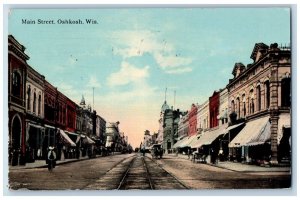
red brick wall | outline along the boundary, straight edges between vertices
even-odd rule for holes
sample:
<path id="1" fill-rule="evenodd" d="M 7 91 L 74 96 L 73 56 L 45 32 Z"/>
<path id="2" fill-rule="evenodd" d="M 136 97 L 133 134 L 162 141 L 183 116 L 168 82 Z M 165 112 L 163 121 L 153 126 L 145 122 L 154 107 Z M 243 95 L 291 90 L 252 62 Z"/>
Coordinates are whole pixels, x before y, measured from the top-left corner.
<path id="1" fill-rule="evenodd" d="M 210 124 L 210 128 L 212 128 L 218 126 L 218 121 L 217 117 L 219 114 L 219 92 L 214 92 L 212 96 L 209 99 L 209 104 Z"/>
<path id="2" fill-rule="evenodd" d="M 191 110 L 190 110 L 188 114 L 189 114 L 189 131 L 188 135 L 191 136 L 196 134 L 197 132 L 197 106 L 193 104 L 192 105 Z"/>

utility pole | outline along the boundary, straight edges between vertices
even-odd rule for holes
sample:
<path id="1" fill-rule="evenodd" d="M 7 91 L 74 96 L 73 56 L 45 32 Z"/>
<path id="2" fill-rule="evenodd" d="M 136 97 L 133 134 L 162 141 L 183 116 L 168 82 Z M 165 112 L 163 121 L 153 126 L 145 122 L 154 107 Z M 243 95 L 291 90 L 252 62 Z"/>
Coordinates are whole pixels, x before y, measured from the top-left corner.
<path id="1" fill-rule="evenodd" d="M 174 90 L 174 110 L 175 108 L 176 104 L 175 106 L 176 102 L 176 90 Z"/>
<path id="2" fill-rule="evenodd" d="M 94 110 L 94 86 L 93 89 L 93 106 L 92 110 Z"/>
<path id="3" fill-rule="evenodd" d="M 167 88 L 166 86 L 165 93 L 165 101 L 166 103 L 166 98 Z"/>

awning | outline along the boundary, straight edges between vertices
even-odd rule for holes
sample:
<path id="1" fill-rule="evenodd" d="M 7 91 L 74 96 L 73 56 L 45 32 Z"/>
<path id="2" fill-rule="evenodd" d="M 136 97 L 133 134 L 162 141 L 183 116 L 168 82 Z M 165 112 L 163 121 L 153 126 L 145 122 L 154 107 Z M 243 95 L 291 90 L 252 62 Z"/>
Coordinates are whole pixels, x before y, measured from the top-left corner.
<path id="1" fill-rule="evenodd" d="M 177 138 L 175 139 L 178 141 L 184 138 L 186 135 L 183 135 Z"/>
<path id="2" fill-rule="evenodd" d="M 65 131 L 65 133 L 72 135 L 78 136 L 79 134 L 68 131 Z"/>
<path id="3" fill-rule="evenodd" d="M 210 145 L 215 139 L 226 131 L 226 129 L 220 128 L 218 129 L 217 129 L 209 131 L 204 132 L 202 136 L 197 140 L 198 141 L 194 143 L 192 148 L 196 148 L 200 147 L 204 145 Z"/>
<path id="4" fill-rule="evenodd" d="M 31 123 L 27 123 L 30 124 L 28 125 L 34 127 L 38 129 L 43 129 L 45 128 L 41 126 L 36 124 Z"/>
<path id="5" fill-rule="evenodd" d="M 55 129 L 55 127 L 45 124 L 45 126 L 44 124 L 45 128 L 48 128 Z"/>
<path id="6" fill-rule="evenodd" d="M 190 143 L 190 147 L 192 148 L 196 148 L 199 146 L 196 145 L 199 141 L 202 136 L 202 134 L 198 134 L 196 138 Z"/>
<path id="7" fill-rule="evenodd" d="M 69 137 L 63 130 L 59 129 L 60 137 L 60 142 L 64 144 L 72 146 L 76 146 L 76 145 Z"/>
<path id="8" fill-rule="evenodd" d="M 190 144 L 194 141 L 192 140 L 197 139 L 197 135 L 193 135 L 193 136 L 186 137 L 188 138 L 180 144 L 179 147 L 183 148 L 186 147 L 190 147 Z"/>
<path id="9" fill-rule="evenodd" d="M 279 114 L 278 125 L 277 141 L 278 144 L 280 144 L 280 142 L 283 136 L 283 128 L 290 128 L 291 126 L 291 119 L 290 114 L 281 114 L 280 116 Z"/>
<path id="10" fill-rule="evenodd" d="M 186 139 L 189 138 L 185 136 L 181 136 L 181 139 L 176 142 L 173 146 L 173 148 L 178 148 L 181 143 Z"/>
<path id="11" fill-rule="evenodd" d="M 264 117 L 262 118 L 256 119 L 252 121 L 246 123 L 245 127 L 241 130 L 239 134 L 229 143 L 229 147 L 233 147 L 248 146 L 247 143 L 250 143 L 250 141 L 254 141 L 256 139 L 254 138 L 259 138 L 263 133 L 266 134 L 268 133 L 263 131 L 265 131 L 265 128 L 269 120 L 269 117 Z"/>
<path id="12" fill-rule="evenodd" d="M 94 142 L 92 139 L 87 136 L 85 136 L 83 140 L 83 143 L 88 144 L 95 144 L 95 140 Z"/>
<path id="13" fill-rule="evenodd" d="M 225 134 L 229 132 L 229 131 L 234 129 L 244 124 L 244 122 L 241 123 L 227 127 L 225 133 Z"/>
<path id="14" fill-rule="evenodd" d="M 244 146 L 252 146 L 264 144 L 265 142 L 270 141 L 271 136 L 271 132 L 270 127 L 271 129 L 271 125 L 269 121 L 268 119 L 268 121 L 263 129 L 260 134 L 259 134 L 255 137 L 254 137 Z"/>

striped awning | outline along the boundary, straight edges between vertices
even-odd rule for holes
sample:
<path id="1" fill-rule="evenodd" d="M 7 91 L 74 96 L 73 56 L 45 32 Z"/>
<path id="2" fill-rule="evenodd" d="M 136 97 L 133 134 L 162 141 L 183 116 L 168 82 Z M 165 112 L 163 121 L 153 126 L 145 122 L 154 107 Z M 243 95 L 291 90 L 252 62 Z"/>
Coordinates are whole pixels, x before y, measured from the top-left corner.
<path id="1" fill-rule="evenodd" d="M 218 129 L 212 130 L 204 132 L 201 137 L 196 140 L 192 147 L 193 148 L 198 148 L 204 145 L 210 145 L 216 138 L 217 140 L 217 137 L 223 134 L 226 130 L 227 129 L 220 128 Z"/>
<path id="2" fill-rule="evenodd" d="M 192 135 L 194 136 L 188 136 L 187 139 L 186 139 L 178 146 L 181 148 L 187 147 L 191 147 L 190 143 L 191 144 L 196 138 L 197 140 L 197 135 Z"/>
<path id="3" fill-rule="evenodd" d="M 60 143 L 64 144 L 65 145 L 76 146 L 76 145 L 69 137 L 62 129 L 59 129 L 60 137 L 59 136 Z"/>
<path id="4" fill-rule="evenodd" d="M 224 134 L 228 133 L 229 131 L 234 129 L 244 124 L 244 122 L 237 124 L 227 127 L 225 133 Z"/>
<path id="5" fill-rule="evenodd" d="M 92 139 L 87 136 L 85 136 L 83 140 L 83 143 L 88 144 L 95 144 L 95 140 L 94 142 Z"/>
<path id="6" fill-rule="evenodd" d="M 189 137 L 184 137 L 182 138 L 180 139 L 182 140 L 177 141 L 173 146 L 173 148 L 179 148 L 179 146 Z"/>
<path id="7" fill-rule="evenodd" d="M 269 116 L 257 119 L 247 122 L 245 126 L 235 138 L 229 143 L 229 147 L 239 147 L 244 146 L 255 145 L 255 141 L 258 144 L 264 142 L 268 140 L 270 136 L 270 126 L 268 125 L 269 121 Z"/>

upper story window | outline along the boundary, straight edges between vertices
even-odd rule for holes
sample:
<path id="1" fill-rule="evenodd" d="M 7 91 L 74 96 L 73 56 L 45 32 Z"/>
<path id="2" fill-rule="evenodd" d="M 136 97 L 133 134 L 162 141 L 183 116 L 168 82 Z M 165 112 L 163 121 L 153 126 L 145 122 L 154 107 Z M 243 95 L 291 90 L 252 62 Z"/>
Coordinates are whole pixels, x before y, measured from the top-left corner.
<path id="1" fill-rule="evenodd" d="M 34 91 L 33 100 L 33 111 L 35 114 L 36 110 L 36 94 Z"/>
<path id="2" fill-rule="evenodd" d="M 244 118 L 246 115 L 246 98 L 244 93 L 242 96 L 242 112 Z"/>
<path id="3" fill-rule="evenodd" d="M 283 79 L 282 78 L 281 85 L 281 106 L 284 107 L 289 107 L 291 104 L 291 93 L 290 88 L 291 90 L 290 85 L 290 78 L 288 77 Z"/>
<path id="4" fill-rule="evenodd" d="M 260 111 L 261 109 L 261 88 L 259 84 L 256 89 L 257 93 L 256 91 L 257 101 L 257 111 Z"/>
<path id="5" fill-rule="evenodd" d="M 21 75 L 16 71 L 14 71 L 13 74 L 12 89 L 12 93 L 15 97 L 16 96 L 20 97 L 21 95 Z"/>
<path id="6" fill-rule="evenodd" d="M 240 118 L 240 99 L 238 96 L 236 104 L 237 108 L 237 117 Z"/>
<path id="7" fill-rule="evenodd" d="M 253 115 L 255 106 L 254 103 L 254 96 L 253 89 L 251 89 L 249 95 L 249 109 L 251 115 L 252 113 Z"/>
<path id="8" fill-rule="evenodd" d="M 233 99 L 231 102 L 231 112 L 235 112 L 235 104 Z"/>
<path id="9" fill-rule="evenodd" d="M 27 110 L 29 110 L 30 112 L 31 106 L 31 89 L 30 84 L 27 89 Z"/>
<path id="10" fill-rule="evenodd" d="M 42 114 L 41 113 L 41 94 L 39 94 L 38 101 L 38 115 Z"/>
<path id="11" fill-rule="evenodd" d="M 265 107 L 267 110 L 270 106 L 270 82 L 268 81 L 266 81 L 264 85 L 265 85 Z"/>

